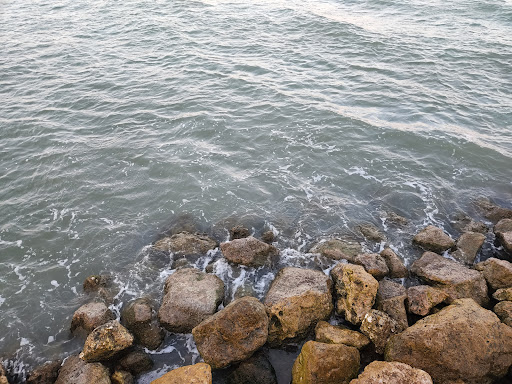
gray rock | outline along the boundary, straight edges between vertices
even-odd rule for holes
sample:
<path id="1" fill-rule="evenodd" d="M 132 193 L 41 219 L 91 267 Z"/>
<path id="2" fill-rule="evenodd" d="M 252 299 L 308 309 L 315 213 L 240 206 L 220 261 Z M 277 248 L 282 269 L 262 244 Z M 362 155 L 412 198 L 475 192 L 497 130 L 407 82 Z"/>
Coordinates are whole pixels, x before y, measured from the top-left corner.
<path id="1" fill-rule="evenodd" d="M 195 234 L 187 232 L 181 232 L 168 237 L 166 237 L 158 241 L 153 245 L 153 249 L 164 252 L 171 252 L 177 255 L 186 255 L 205 254 L 210 250 L 217 248 L 217 242 L 213 239 L 203 234 Z"/>
<path id="2" fill-rule="evenodd" d="M 486 260 L 477 264 L 476 269 L 482 273 L 490 287 L 495 290 L 503 288 L 507 288 L 512 287 L 512 263 L 508 262 L 508 261 L 495 258 L 490 258 Z"/>
<path id="3" fill-rule="evenodd" d="M 353 262 L 355 258 L 362 250 L 361 245 L 355 241 L 338 239 L 331 239 L 326 241 L 318 243 L 310 249 L 309 253 L 318 253 L 327 258 L 334 260 L 347 260 Z"/>
<path id="4" fill-rule="evenodd" d="M 355 264 L 363 266 L 365 270 L 378 280 L 382 279 L 389 274 L 389 269 L 387 265 L 386 261 L 383 257 L 376 253 L 366 253 L 357 255 L 354 261 Z"/>
<path id="5" fill-rule="evenodd" d="M 360 329 L 362 333 L 368 337 L 372 341 L 375 346 L 375 351 L 380 354 L 384 353 L 387 342 L 390 336 L 399 332 L 399 327 L 395 320 L 386 313 L 378 310 L 372 309 L 367 313 L 362 321 Z"/>
<path id="6" fill-rule="evenodd" d="M 374 225 L 369 223 L 365 223 L 367 224 L 362 224 L 357 227 L 358 229 L 364 237 L 368 240 L 378 242 L 384 241 L 386 238 L 384 234 Z"/>
<path id="7" fill-rule="evenodd" d="M 399 331 L 405 330 L 408 326 L 407 311 L 406 313 L 405 302 L 407 298 L 407 291 L 405 287 L 397 283 L 387 279 L 384 279 L 379 282 L 379 287 L 376 299 L 376 308 L 386 313 L 395 320 Z"/>
<path id="8" fill-rule="evenodd" d="M 280 252 L 275 247 L 253 237 L 249 235 L 249 237 L 238 239 L 223 243 L 220 246 L 222 252 L 225 258 L 230 262 L 243 265 L 257 267 L 270 263 L 273 257 L 277 256 Z"/>
<path id="9" fill-rule="evenodd" d="M 156 319 L 156 314 L 149 299 L 144 298 L 140 298 L 131 302 L 122 310 L 121 317 L 122 324 L 134 335 L 135 342 L 151 350 L 157 349 L 163 341 L 165 334 L 163 330 L 158 325 Z"/>
<path id="10" fill-rule="evenodd" d="M 142 351 L 138 350 L 134 350 L 119 359 L 118 363 L 117 370 L 122 370 L 130 372 L 134 375 L 138 375 L 144 372 L 151 370 L 153 366 L 153 362 L 149 356 L 149 355 Z"/>
<path id="11" fill-rule="evenodd" d="M 455 259 L 466 264 L 471 265 L 475 262 L 476 257 L 485 241 L 486 238 L 484 234 L 473 232 L 466 232 L 460 236 L 460 237 L 457 241 L 457 249 L 451 254 Z"/>
<path id="12" fill-rule="evenodd" d="M 88 334 L 93 331 L 97 327 L 115 319 L 115 317 L 111 310 L 102 302 L 92 302 L 94 303 L 89 303 L 82 306 L 74 313 L 71 323 L 71 332 L 84 332 Z"/>
<path id="13" fill-rule="evenodd" d="M 109 371 L 105 366 L 100 363 L 87 363 L 75 355 L 68 358 L 62 366 L 55 384 L 112 384 L 109 375 Z"/>
<path id="14" fill-rule="evenodd" d="M 455 241 L 449 236 L 440 228 L 430 225 L 429 225 L 413 237 L 413 242 L 421 247 L 426 250 L 438 253 L 441 253 L 455 246 Z"/>

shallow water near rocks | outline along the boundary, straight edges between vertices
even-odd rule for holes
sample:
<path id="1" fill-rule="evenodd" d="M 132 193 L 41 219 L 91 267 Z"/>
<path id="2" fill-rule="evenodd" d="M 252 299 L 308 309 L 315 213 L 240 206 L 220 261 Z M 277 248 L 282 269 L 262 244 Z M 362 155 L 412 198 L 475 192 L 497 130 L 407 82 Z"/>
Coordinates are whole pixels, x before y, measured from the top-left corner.
<path id="1" fill-rule="evenodd" d="M 82 341 L 71 338 L 68 329 L 73 312 L 89 299 L 81 291 L 82 281 L 91 274 L 113 273 L 118 289 L 113 309 L 142 294 L 160 299 L 164 280 L 172 271 L 172 259 L 153 259 L 147 247 L 186 213 L 196 221 L 199 228 L 224 241 L 231 223 L 242 222 L 257 235 L 270 228 L 277 234 L 277 246 L 283 251 L 280 265 L 311 266 L 311 256 L 306 253 L 314 240 L 336 234 L 357 238 L 367 250 L 378 250 L 384 245 L 364 241 L 355 226 L 369 222 L 382 229 L 390 245 L 410 264 L 421 253 L 410 245 L 412 234 L 429 222 L 458 237 L 450 218 L 460 211 L 482 220 L 472 201 L 484 195 L 507 207 L 512 207 L 512 9 L 511 1 L 447 1 L 443 2 L 259 0 L 150 1 L 96 2 L 1 0 L 0 13 L 0 354 L 21 377 L 31 368 L 47 360 L 64 357 L 81 349 Z M 217 250 L 191 262 L 202 269 L 214 261 L 216 273 L 228 283 L 230 296 L 238 285 L 252 284 L 258 297 L 263 297 L 276 270 L 233 267 L 221 261 Z M 163 348 L 155 353 L 156 369 L 139 379 L 145 384 L 172 366 L 194 363 L 199 358 L 189 335 L 169 335 Z M 390 211 L 409 219 L 406 226 L 396 226 L 386 218 Z M 486 258 L 493 250 L 488 242 L 481 257 Z"/>

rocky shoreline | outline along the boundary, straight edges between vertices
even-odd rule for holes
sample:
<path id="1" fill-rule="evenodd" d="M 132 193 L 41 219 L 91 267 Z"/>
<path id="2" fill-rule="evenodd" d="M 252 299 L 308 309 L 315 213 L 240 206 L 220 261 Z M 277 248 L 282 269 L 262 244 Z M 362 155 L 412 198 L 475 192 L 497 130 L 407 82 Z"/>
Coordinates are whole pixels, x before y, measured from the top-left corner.
<path id="1" fill-rule="evenodd" d="M 48 362 L 29 373 L 26 382 L 34 384 L 136 383 L 138 375 L 151 369 L 153 362 L 147 352 L 161 348 L 166 333 L 191 334 L 203 362 L 171 370 L 151 383 L 211 383 L 216 372 L 227 371 L 226 383 L 278 383 L 275 370 L 264 353 L 268 348 L 285 349 L 295 346 L 299 352 L 291 371 L 293 384 L 319 383 L 478 384 L 512 382 L 512 244 L 512 210 L 485 201 L 478 204 L 483 214 L 493 225 L 492 230 L 501 253 L 480 262 L 474 263 L 490 231 L 486 224 L 466 218 L 460 228 L 461 235 L 455 240 L 440 228 L 430 225 L 411 236 L 411 242 L 425 252 L 408 269 L 389 243 L 379 253 L 365 253 L 358 242 L 343 238 L 330 238 L 313 245 L 309 252 L 316 257 L 317 268 L 287 266 L 280 268 L 262 301 L 254 297 L 250 287 L 235 292 L 231 301 L 227 296 L 225 283 L 214 274 L 211 263 L 202 270 L 190 266 L 189 259 L 218 248 L 226 262 L 253 268 L 276 265 L 281 255 L 272 231 L 263 232 L 258 240 L 247 227 L 237 226 L 230 228 L 230 240 L 220 244 L 210 236 L 189 230 L 163 237 L 150 246 L 155 253 L 175 256 L 174 271 L 166 278 L 160 303 L 149 297 L 141 297 L 123 304 L 119 318 L 109 308 L 112 298 L 112 279 L 106 275 L 91 276 L 84 281 L 83 290 L 91 296 L 90 302 L 77 309 L 69 326 L 73 337 L 85 339 L 82 351 L 61 361 Z M 385 244 L 385 238 L 376 227 L 365 225 L 359 229 L 366 238 Z M 15 383 L 0 363 L 0 384 Z"/>

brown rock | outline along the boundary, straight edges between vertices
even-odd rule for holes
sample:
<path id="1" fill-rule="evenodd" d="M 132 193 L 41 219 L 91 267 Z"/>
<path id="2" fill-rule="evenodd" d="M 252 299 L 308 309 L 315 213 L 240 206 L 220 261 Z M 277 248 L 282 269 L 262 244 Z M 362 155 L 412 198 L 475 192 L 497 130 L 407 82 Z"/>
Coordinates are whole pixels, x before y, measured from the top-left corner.
<path id="1" fill-rule="evenodd" d="M 432 287 L 425 285 L 421 285 L 407 288 L 407 295 L 408 311 L 417 315 L 424 316 L 428 314 L 432 309 L 432 308 L 448 299 L 449 295 L 442 290 Z"/>
<path id="2" fill-rule="evenodd" d="M 102 288 L 106 289 L 111 287 L 112 283 L 112 277 L 109 275 L 91 275 L 84 280 L 83 287 L 84 292 L 88 293 L 95 292 Z"/>
<path id="3" fill-rule="evenodd" d="M 249 237 L 238 239 L 228 242 L 222 243 L 220 246 L 222 253 L 227 260 L 233 263 L 256 267 L 264 265 L 270 262 L 272 257 L 277 256 L 279 252 L 275 247 L 253 237 L 249 235 Z"/>
<path id="4" fill-rule="evenodd" d="M 128 304 L 122 311 L 121 316 L 121 320 L 123 324 L 134 336 L 136 343 L 140 344 L 149 349 L 153 350 L 158 348 L 163 341 L 165 335 L 163 329 L 160 328 L 156 322 L 156 317 L 149 299 L 143 298 L 139 298 Z"/>
<path id="5" fill-rule="evenodd" d="M 221 279 L 214 275 L 205 273 L 195 269 L 187 269 L 180 269 L 166 279 L 163 301 L 158 313 L 158 318 L 161 325 L 171 332 L 182 333 L 188 333 L 201 322 L 210 316 L 214 314 L 217 308 L 224 298 L 224 284 Z"/>
<path id="6" fill-rule="evenodd" d="M 68 358 L 61 367 L 57 380 L 54 384 L 111 384 L 111 382 L 108 369 L 100 363 L 87 363 L 75 355 Z"/>
<path id="7" fill-rule="evenodd" d="M 368 273 L 370 273 L 374 277 L 379 280 L 383 278 L 389 274 L 389 270 L 385 259 L 378 254 L 374 253 L 368 254 L 360 254 L 356 256 L 355 261 L 354 259 L 355 264 L 362 265 Z"/>
<path id="8" fill-rule="evenodd" d="M 405 226 L 407 225 L 409 221 L 405 217 L 401 216 L 394 212 L 390 211 L 386 212 L 384 212 L 384 217 L 385 215 L 386 220 L 393 224 L 401 226 Z"/>
<path id="9" fill-rule="evenodd" d="M 492 221 L 494 224 L 505 218 L 512 219 L 512 209 L 501 207 L 492 202 L 488 199 L 479 199 L 476 203 L 477 207 L 481 210 L 485 217 Z"/>
<path id="10" fill-rule="evenodd" d="M 441 289 L 448 294 L 450 301 L 460 298 L 472 298 L 480 304 L 485 306 L 488 302 L 487 289 L 487 285 L 481 273 L 477 271 L 467 268 L 456 262 L 445 258 L 435 253 L 429 252 L 425 252 L 420 259 L 412 264 L 411 271 L 435 287 Z"/>
<path id="11" fill-rule="evenodd" d="M 503 247 L 508 253 L 512 253 L 512 231 L 508 231 L 510 232 L 498 232 L 497 237 Z"/>
<path id="12" fill-rule="evenodd" d="M 153 245 L 153 249 L 164 252 L 171 252 L 180 255 L 186 255 L 205 254 L 210 250 L 217 248 L 217 242 L 213 239 L 203 234 L 194 234 L 187 232 L 182 232 L 173 235 L 170 237 L 166 237 L 158 241 Z"/>
<path id="13" fill-rule="evenodd" d="M 457 250 L 452 253 L 452 256 L 457 260 L 463 263 L 468 264 L 473 264 L 477 255 L 485 241 L 486 238 L 484 234 L 473 232 L 465 232 L 457 241 Z"/>
<path id="14" fill-rule="evenodd" d="M 230 240 L 240 239 L 245 238 L 250 236 L 250 230 L 240 225 L 238 225 L 230 229 Z"/>
<path id="15" fill-rule="evenodd" d="M 167 373 L 161 377 L 157 379 L 152 381 L 151 384 L 212 384 L 212 380 L 211 367 L 207 364 L 203 363 L 199 363 L 194 365 L 181 367 L 173 370 Z"/>
<path id="16" fill-rule="evenodd" d="M 26 383 L 29 384 L 53 384 L 57 379 L 62 363 L 61 359 L 56 361 L 52 361 L 38 367 L 29 373 Z"/>
<path id="17" fill-rule="evenodd" d="M 390 317 L 387 313 L 372 309 L 365 316 L 361 324 L 360 330 L 364 334 L 372 341 L 375 346 L 375 351 L 380 354 L 384 353 L 384 351 L 387 342 L 390 336 L 399 332 L 399 327 L 395 320 Z"/>
<path id="18" fill-rule="evenodd" d="M 493 298 L 499 301 L 512 301 L 512 287 L 510 288 L 505 288 L 499 289 L 493 294 Z"/>
<path id="19" fill-rule="evenodd" d="M 126 371 L 116 371 L 111 375 L 111 380 L 112 384 L 134 384 L 134 379 L 131 373 L 130 373 Z"/>
<path id="20" fill-rule="evenodd" d="M 273 231 L 267 231 L 262 234 L 261 239 L 263 241 L 266 243 L 270 244 L 274 242 L 275 241 L 275 237 Z"/>
<path id="21" fill-rule="evenodd" d="M 121 358 L 118 362 L 117 370 L 122 370 L 130 372 L 134 375 L 138 375 L 144 372 L 151 370 L 153 366 L 153 362 L 149 356 L 149 355 L 142 351 L 135 350 L 130 352 Z"/>
<path id="22" fill-rule="evenodd" d="M 233 302 L 225 308 L 196 326 L 192 331 L 197 348 L 203 359 L 207 363 L 214 369 L 225 367 L 232 363 L 242 361 L 248 358 L 257 350 L 266 343 L 268 335 L 268 318 L 265 311 L 265 307 L 254 297 L 244 297 Z"/>
<path id="23" fill-rule="evenodd" d="M 304 344 L 300 353 L 293 366 L 292 373 L 292 384 L 348 384 L 350 380 L 356 377 L 359 369 L 360 361 L 359 351 L 355 348 L 340 344 L 327 344 L 314 341 L 309 341 Z"/>
<path id="24" fill-rule="evenodd" d="M 386 348 L 385 357 L 387 361 L 399 361 L 421 369 L 429 373 L 435 383 L 444 384 L 461 380 L 467 384 L 488 384 L 505 375 L 512 362 L 512 329 L 499 321 L 496 315 L 490 311 L 484 309 L 471 299 L 460 299 L 436 314 L 425 317 L 400 334 L 391 337 Z"/>
<path id="25" fill-rule="evenodd" d="M 7 379 L 5 371 L 2 364 L 2 362 L 0 359 L 0 384 L 9 384 L 8 379 Z"/>
<path id="26" fill-rule="evenodd" d="M 504 323 L 512 327 L 512 301 L 502 301 L 498 303 L 497 303 L 494 308 L 493 310 L 503 323 Z"/>
<path id="27" fill-rule="evenodd" d="M 477 264 L 476 269 L 482 273 L 490 287 L 495 290 L 502 288 L 507 288 L 512 287 L 512 263 L 508 262 L 508 261 L 495 258 L 490 258 L 486 260 Z"/>
<path id="28" fill-rule="evenodd" d="M 331 275 L 335 283 L 335 287 L 337 299 L 336 310 L 338 314 L 343 314 L 346 320 L 354 324 L 360 324 L 366 314 L 372 307 L 374 303 L 379 285 L 377 280 L 365 270 L 362 266 L 350 264 L 343 264 L 341 263 L 332 268 Z"/>
<path id="29" fill-rule="evenodd" d="M 389 270 L 389 278 L 403 278 L 408 276 L 408 271 L 403 262 L 402 261 L 391 248 L 386 248 L 379 254 L 385 261 Z"/>
<path id="30" fill-rule="evenodd" d="M 276 375 L 274 369 L 266 357 L 261 353 L 257 353 L 250 358 L 240 363 L 239 366 L 228 376 L 227 384 L 278 384 Z"/>
<path id="31" fill-rule="evenodd" d="M 133 337 L 125 327 L 115 320 L 100 326 L 92 331 L 87 338 L 82 352 L 79 356 L 81 359 L 87 362 L 95 362 L 109 359 L 114 356 L 119 352 L 129 347 L 133 344 Z"/>
<path id="32" fill-rule="evenodd" d="M 344 328 L 334 326 L 324 321 L 319 321 L 315 329 L 315 341 L 328 344 L 342 344 L 360 349 L 366 347 L 371 341 L 364 335 L 359 332 Z"/>
<path id="33" fill-rule="evenodd" d="M 356 242 L 347 240 L 335 239 L 331 239 L 326 241 L 318 243 L 318 244 L 311 248 L 310 253 L 318 253 L 327 258 L 335 260 L 340 260 L 344 259 L 353 262 L 358 254 L 361 253 L 362 249 L 360 244 Z"/>
<path id="34" fill-rule="evenodd" d="M 74 313 L 71 324 L 71 332 L 79 331 L 83 331 L 87 334 L 99 326 L 115 319 L 115 317 L 111 310 L 102 302 L 92 302 L 82 306 Z"/>
<path id="35" fill-rule="evenodd" d="M 408 326 L 407 312 L 405 306 L 405 301 L 407 298 L 407 292 L 405 287 L 388 279 L 384 279 L 379 282 L 379 288 L 377 293 L 376 302 L 377 309 L 387 313 L 392 318 L 396 321 L 399 331 L 405 330 Z"/>
<path id="36" fill-rule="evenodd" d="M 409 365 L 398 362 L 372 361 L 364 370 L 364 372 L 359 375 L 357 379 L 352 380 L 349 384 L 434 384 L 429 374 L 422 370 L 413 368 Z"/>
<path id="37" fill-rule="evenodd" d="M 357 228 L 366 239 L 371 241 L 380 242 L 385 240 L 386 238 L 384 234 L 380 232 L 380 231 L 375 225 L 367 223 L 368 224 L 363 224 L 358 226 Z"/>
<path id="38" fill-rule="evenodd" d="M 441 253 L 455 246 L 455 241 L 449 236 L 440 228 L 430 225 L 429 225 L 413 237 L 413 242 L 421 247 L 426 250 L 434 252 Z"/>
<path id="39" fill-rule="evenodd" d="M 269 343 L 276 345 L 290 339 L 301 337 L 320 320 L 327 319 L 333 310 L 331 289 L 332 283 L 330 279 L 320 271 L 290 267 L 281 269 L 272 283 L 264 302 L 270 320 L 269 331 Z"/>
<path id="40" fill-rule="evenodd" d="M 470 217 L 462 213 L 460 213 L 455 215 L 453 222 L 455 227 L 458 231 L 462 233 L 469 232 L 475 232 L 485 234 L 488 232 L 488 227 L 484 223 L 475 221 Z"/>
<path id="41" fill-rule="evenodd" d="M 500 233 L 512 232 L 512 219 L 502 219 L 494 226 L 493 231 L 497 236 Z"/>

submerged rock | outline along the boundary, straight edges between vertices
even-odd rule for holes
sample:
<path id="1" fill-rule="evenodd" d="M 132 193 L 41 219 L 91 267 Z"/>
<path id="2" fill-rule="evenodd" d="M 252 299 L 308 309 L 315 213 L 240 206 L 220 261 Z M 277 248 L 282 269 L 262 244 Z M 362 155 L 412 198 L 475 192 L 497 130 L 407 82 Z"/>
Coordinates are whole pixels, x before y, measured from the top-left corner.
<path id="1" fill-rule="evenodd" d="M 220 246 L 222 253 L 227 260 L 233 263 L 256 267 L 264 265 L 270 262 L 272 257 L 276 256 L 280 253 L 275 247 L 253 237 L 249 235 L 249 237 L 238 239 L 223 243 Z"/>
<path id="2" fill-rule="evenodd" d="M 211 368 L 208 364 L 202 363 L 196 363 L 198 364 L 183 367 L 175 369 L 167 373 L 161 377 L 157 379 L 152 381 L 151 384 L 182 384 L 186 383 L 195 384 L 212 384 L 212 377 Z"/>
<path id="3" fill-rule="evenodd" d="M 274 231 L 265 231 L 262 235 L 260 239 L 266 243 L 270 244 L 274 242 L 275 240 L 275 236 L 273 232 Z"/>
<path id="4" fill-rule="evenodd" d="M 91 275 L 84 280 L 83 287 L 84 292 L 88 293 L 95 292 L 102 288 L 106 289 L 111 287 L 112 283 L 112 277 L 109 275 Z"/>
<path id="5" fill-rule="evenodd" d="M 238 367 L 230 374 L 227 380 L 227 384 L 278 384 L 276 374 L 268 359 L 261 353 L 257 353 L 250 358 L 240 363 Z"/>
<path id="6" fill-rule="evenodd" d="M 241 225 L 237 225 L 230 229 L 230 240 L 240 239 L 245 238 L 250 236 L 250 232 L 248 228 L 246 228 Z"/>
<path id="7" fill-rule="evenodd" d="M 153 245 L 153 249 L 164 252 L 171 252 L 180 255 L 186 255 L 205 254 L 210 250 L 217 248 L 217 242 L 213 239 L 203 234 L 195 234 L 187 232 L 182 232 L 159 240 Z"/>
<path id="8" fill-rule="evenodd" d="M 27 379 L 26 384 L 53 384 L 57 379 L 62 363 L 61 359 L 56 361 L 52 361 L 38 367 L 29 373 Z"/>
<path id="9" fill-rule="evenodd" d="M 476 221 L 471 218 L 463 213 L 459 213 L 454 216 L 453 220 L 454 226 L 458 231 L 462 233 L 469 232 L 475 232 L 485 234 L 488 232 L 488 227 L 484 223 Z"/>
<path id="10" fill-rule="evenodd" d="M 276 346 L 287 340 L 302 336 L 320 320 L 324 320 L 329 317 L 333 309 L 331 289 L 333 283 L 323 272 L 314 270 L 291 267 L 281 269 L 272 283 L 264 302 L 270 321 L 268 342 Z"/>
<path id="11" fill-rule="evenodd" d="M 502 322 L 512 327 L 512 301 L 501 301 L 494 306 L 493 312 L 499 317 Z"/>
<path id="12" fill-rule="evenodd" d="M 379 287 L 376 299 L 376 308 L 386 313 L 396 321 L 399 331 L 405 330 L 408 326 L 407 311 L 406 313 L 405 302 L 407 298 L 407 291 L 405 287 L 388 279 L 384 279 L 379 282 Z"/>
<path id="13" fill-rule="evenodd" d="M 334 260 L 340 260 L 344 259 L 353 262 L 356 256 L 362 252 L 362 249 L 360 244 L 356 242 L 347 240 L 335 239 L 331 239 L 326 241 L 318 243 L 318 244 L 311 248 L 310 253 L 318 253 L 327 258 Z"/>
<path id="14" fill-rule="evenodd" d="M 380 252 L 380 255 L 385 261 L 389 270 L 389 278 L 403 278 L 408 276 L 408 271 L 403 262 L 402 261 L 391 248 L 386 248 Z"/>
<path id="15" fill-rule="evenodd" d="M 355 264 L 362 265 L 368 273 L 369 273 L 374 277 L 379 280 L 383 278 L 389 274 L 389 270 L 386 261 L 383 257 L 376 253 L 366 253 L 357 255 L 354 261 Z"/>
<path id="16" fill-rule="evenodd" d="M 508 261 L 495 258 L 490 258 L 486 260 L 477 264 L 476 269 L 482 273 L 490 287 L 495 290 L 503 288 L 507 288 L 512 287 L 512 263 L 508 262 Z"/>
<path id="17" fill-rule="evenodd" d="M 55 384 L 111 384 L 109 371 L 105 366 L 100 363 L 87 363 L 75 355 L 66 359 L 60 370 L 58 377 Z"/>
<path id="18" fill-rule="evenodd" d="M 480 199 L 476 202 L 477 207 L 481 210 L 484 216 L 494 223 L 496 223 L 505 218 L 512 219 L 512 209 L 505 208 L 497 205 L 488 199 L 484 198 Z"/>
<path id="19" fill-rule="evenodd" d="M 372 361 L 364 370 L 358 377 L 358 378 L 351 381 L 350 384 L 431 384 L 433 383 L 432 379 L 428 373 L 422 370 L 414 368 L 407 364 L 396 362 Z"/>
<path id="20" fill-rule="evenodd" d="M 430 225 L 429 225 L 413 237 L 413 242 L 421 247 L 426 250 L 438 253 L 441 253 L 455 246 L 455 241 L 449 236 L 440 228 Z"/>
<path id="21" fill-rule="evenodd" d="M 121 316 L 121 320 L 123 324 L 134 336 L 136 343 L 140 344 L 149 349 L 153 350 L 158 348 L 163 341 L 165 335 L 163 330 L 157 325 L 155 313 L 149 300 L 145 298 L 139 298 L 128 304 L 122 311 Z"/>
<path id="22" fill-rule="evenodd" d="M 355 331 L 349 329 L 331 325 L 325 321 L 319 321 L 315 329 L 315 340 L 322 343 L 333 344 L 342 344 L 360 349 L 365 347 L 371 342 L 366 336 L 359 332 Z"/>
<path id="23" fill-rule="evenodd" d="M 94 303 L 89 303 L 82 306 L 75 312 L 72 319 L 70 328 L 71 332 L 79 332 L 83 331 L 87 334 L 91 332 L 97 327 L 115 319 L 115 316 L 109 308 L 102 302 L 92 302 Z"/>
<path id="24" fill-rule="evenodd" d="M 426 316 L 430 312 L 432 308 L 448 299 L 449 297 L 447 293 L 440 289 L 425 285 L 420 285 L 407 288 L 407 294 L 408 312 L 422 316 Z"/>
<path id="25" fill-rule="evenodd" d="M 396 321 L 390 317 L 387 313 L 378 310 L 372 309 L 365 316 L 361 324 L 360 331 L 371 340 L 375 346 L 375 351 L 380 354 L 384 353 L 384 351 L 387 342 L 391 335 L 398 333 L 400 329 Z"/>
<path id="26" fill-rule="evenodd" d="M 114 356 L 119 352 L 130 347 L 133 343 L 133 337 L 125 327 L 115 320 L 100 326 L 92 331 L 87 338 L 84 345 L 83 350 L 79 357 L 86 362 L 95 362 L 109 359 Z"/>
<path id="27" fill-rule="evenodd" d="M 366 239 L 371 241 L 380 242 L 385 240 L 386 238 L 385 236 L 375 225 L 367 223 L 368 224 L 362 224 L 357 227 L 357 228 Z"/>
<path id="28" fill-rule="evenodd" d="M 466 232 L 460 236 L 456 243 L 457 249 L 451 254 L 455 259 L 463 263 L 471 265 L 475 262 L 476 257 L 485 241 L 486 238 L 484 234 L 473 232 Z"/>

